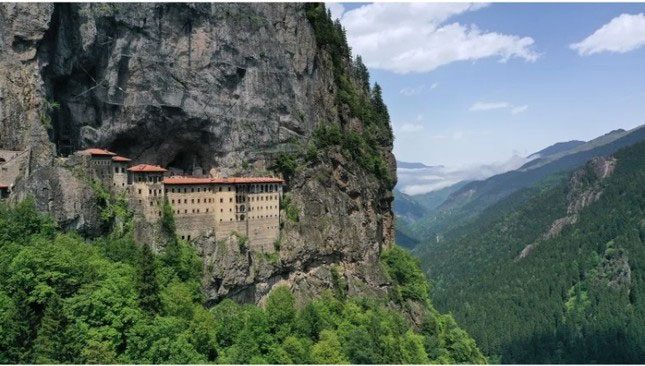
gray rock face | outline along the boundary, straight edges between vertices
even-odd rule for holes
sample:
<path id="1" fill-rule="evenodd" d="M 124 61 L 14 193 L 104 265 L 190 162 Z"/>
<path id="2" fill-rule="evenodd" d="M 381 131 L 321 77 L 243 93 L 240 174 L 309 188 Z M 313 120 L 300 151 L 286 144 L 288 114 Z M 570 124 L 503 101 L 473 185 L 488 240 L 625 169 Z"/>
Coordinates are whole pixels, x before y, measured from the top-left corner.
<path id="1" fill-rule="evenodd" d="M 32 149 L 31 176 L 23 177 L 18 196 L 41 191 L 46 184 L 51 193 L 35 194 L 40 207 L 52 213 L 66 227 L 91 232 L 98 226 L 91 208 L 67 207 L 67 201 L 57 202 L 60 196 L 73 203 L 88 199 L 80 181 L 66 187 L 68 175 L 64 167 L 55 167 L 54 158 L 88 146 L 103 146 L 139 162 L 159 164 L 189 171 L 197 167 L 222 174 L 265 173 L 278 151 L 298 142 L 307 142 L 320 124 L 337 124 L 360 132 L 364 122 L 348 116 L 346 107 L 338 108 L 332 63 L 328 52 L 319 48 L 302 4 L 0 4 L 0 149 Z M 332 267 L 344 277 L 343 284 L 350 293 L 384 294 L 388 286 L 378 262 L 379 251 L 393 242 L 392 193 L 374 175 L 336 151 L 299 170 L 288 183 L 287 193 L 299 215 L 297 223 L 284 219 L 280 249 L 273 257 L 240 249 L 234 240 L 218 244 L 206 238 L 196 243 L 205 263 L 204 285 L 210 303 L 229 295 L 248 301 L 259 301 L 275 283 L 286 283 L 304 298 L 334 286 Z M 391 138 L 378 147 L 395 177 Z"/>
<path id="2" fill-rule="evenodd" d="M 53 166 L 40 167 L 26 178 L 19 181 L 14 190 L 15 194 L 10 198 L 14 201 L 19 201 L 28 197 L 34 199 L 38 209 L 45 212 L 49 212 L 55 220 L 61 227 L 71 230 L 75 230 L 84 235 L 91 237 L 100 235 L 102 230 L 99 210 L 96 206 L 96 200 L 94 193 L 84 181 L 73 174 L 73 168 L 56 160 Z"/>
<path id="3" fill-rule="evenodd" d="M 600 199 L 603 192 L 600 182 L 610 176 L 614 171 L 617 161 L 615 157 L 595 157 L 588 162 L 585 167 L 574 172 L 571 177 L 568 184 L 567 205 L 567 215 L 557 219 L 552 223 L 548 231 L 534 242 L 526 246 L 515 259 L 519 260 L 529 255 L 541 241 L 548 240 L 557 236 L 566 226 L 575 224 L 578 219 L 578 214 L 586 207 Z"/>

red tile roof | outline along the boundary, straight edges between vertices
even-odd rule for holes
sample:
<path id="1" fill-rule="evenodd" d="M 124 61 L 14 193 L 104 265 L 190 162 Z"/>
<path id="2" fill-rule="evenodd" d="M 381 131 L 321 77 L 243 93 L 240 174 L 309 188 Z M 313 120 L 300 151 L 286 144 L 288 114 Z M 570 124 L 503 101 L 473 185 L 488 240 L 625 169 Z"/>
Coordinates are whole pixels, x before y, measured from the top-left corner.
<path id="1" fill-rule="evenodd" d="M 137 165 L 127 169 L 128 171 L 133 172 L 158 172 L 163 173 L 161 172 L 166 172 L 167 170 L 161 167 L 156 165 L 140 164 L 138 165 Z"/>
<path id="2" fill-rule="evenodd" d="M 163 183 L 172 185 L 185 184 L 211 184 L 215 183 L 216 178 L 194 177 L 173 176 L 171 177 L 164 178 Z"/>
<path id="3" fill-rule="evenodd" d="M 112 156 L 112 161 L 119 162 L 129 162 L 132 160 L 121 156 L 114 156 L 113 158 Z"/>
<path id="4" fill-rule="evenodd" d="M 98 148 L 89 148 L 87 149 L 80 152 L 80 153 L 84 155 L 99 156 L 115 156 L 116 154 L 107 150 Z"/>
<path id="5" fill-rule="evenodd" d="M 276 183 L 283 184 L 284 182 L 282 179 L 270 177 L 242 177 L 220 178 L 198 177 L 194 177 L 175 176 L 171 177 L 168 177 L 163 180 L 163 184 L 176 185 L 181 185 L 214 184 L 232 184 L 255 183 Z"/>
<path id="6" fill-rule="evenodd" d="M 10 188 L 6 185 L 1 185 L 0 183 L 0 189 L 7 189 Z"/>

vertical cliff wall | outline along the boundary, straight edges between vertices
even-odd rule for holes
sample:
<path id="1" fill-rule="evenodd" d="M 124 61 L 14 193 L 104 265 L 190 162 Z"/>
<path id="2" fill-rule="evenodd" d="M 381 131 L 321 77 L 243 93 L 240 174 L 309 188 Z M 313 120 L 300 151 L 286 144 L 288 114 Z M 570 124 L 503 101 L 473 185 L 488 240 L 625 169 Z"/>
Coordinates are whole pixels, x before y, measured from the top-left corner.
<path id="1" fill-rule="evenodd" d="M 381 250 L 393 242 L 392 187 L 396 177 L 387 112 L 369 87 L 364 66 L 335 51 L 344 40 L 335 39 L 313 4 L 94 4 L 0 4 L 0 150 L 31 150 L 29 176 L 18 178 L 16 197 L 35 195 L 40 208 L 50 211 L 64 226 L 87 232 L 96 232 L 96 212 L 87 202 L 88 190 L 54 159 L 86 146 L 103 146 L 138 161 L 169 166 L 189 171 L 195 168 L 227 175 L 264 173 L 273 169 L 287 175 L 282 234 L 273 254 L 259 253 L 235 241 L 216 242 L 210 237 L 195 242 L 205 261 L 204 287 L 210 303 L 229 295 L 247 301 L 259 301 L 275 283 L 288 283 L 303 299 L 327 288 L 341 286 L 351 294 L 384 294 L 388 285 L 377 258 Z"/>

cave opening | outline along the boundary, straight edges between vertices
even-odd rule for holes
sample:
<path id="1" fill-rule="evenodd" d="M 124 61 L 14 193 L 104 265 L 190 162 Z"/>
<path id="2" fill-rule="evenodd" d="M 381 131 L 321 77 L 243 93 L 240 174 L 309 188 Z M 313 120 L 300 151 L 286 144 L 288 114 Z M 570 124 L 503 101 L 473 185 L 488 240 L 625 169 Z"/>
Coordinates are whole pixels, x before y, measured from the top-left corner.
<path id="1" fill-rule="evenodd" d="M 46 31 L 37 51 L 37 56 L 40 62 L 45 65 L 41 70 L 41 75 L 44 85 L 45 97 L 41 119 L 48 122 L 46 126 L 48 130 L 49 139 L 55 144 L 57 155 L 66 156 L 82 147 L 80 124 L 101 124 L 97 119 L 97 114 L 89 112 L 85 109 L 83 116 L 77 112 L 81 108 L 86 108 L 88 100 L 94 98 L 92 93 L 83 94 L 95 85 L 97 67 L 87 55 L 80 51 L 81 43 L 79 30 L 74 25 L 78 14 L 74 4 L 66 3 L 55 3 L 49 27 Z"/>
<path id="2" fill-rule="evenodd" d="M 202 175 L 206 171 L 201 158 L 201 154 L 197 151 L 193 149 L 182 149 L 175 154 L 173 158 L 169 162 L 167 167 L 177 169 L 182 171 L 184 175 Z"/>

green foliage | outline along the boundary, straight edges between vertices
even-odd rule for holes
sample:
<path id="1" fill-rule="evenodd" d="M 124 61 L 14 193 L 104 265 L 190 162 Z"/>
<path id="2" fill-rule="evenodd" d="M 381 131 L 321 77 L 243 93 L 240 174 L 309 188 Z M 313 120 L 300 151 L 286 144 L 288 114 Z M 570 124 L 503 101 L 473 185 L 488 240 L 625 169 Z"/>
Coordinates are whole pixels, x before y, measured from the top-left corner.
<path id="1" fill-rule="evenodd" d="M 159 286 L 157 275 L 157 267 L 153 253 L 149 246 L 144 244 L 141 249 L 140 258 L 138 262 L 139 275 L 138 276 L 138 281 L 139 301 L 142 309 L 149 313 L 155 314 L 159 312 L 161 305 L 160 303 Z"/>
<path id="2" fill-rule="evenodd" d="M 308 3 L 306 6 L 306 16 L 313 28 L 317 43 L 319 47 L 327 49 L 331 56 L 336 71 L 343 67 L 343 61 L 350 57 L 350 50 L 347 45 L 345 32 L 340 23 L 334 23 L 322 3 Z"/>
<path id="3" fill-rule="evenodd" d="M 274 164 L 269 168 L 273 171 L 281 173 L 285 180 L 289 181 L 295 173 L 298 167 L 297 157 L 294 154 L 285 152 L 280 152 L 275 160 Z"/>
<path id="4" fill-rule="evenodd" d="M 487 354 L 495 354 L 503 363 L 640 363 L 645 357 L 645 253 L 644 249 L 645 239 L 645 141 L 615 153 L 617 165 L 612 175 L 599 182 L 590 174 L 581 177 L 579 189 L 594 187 L 602 189 L 601 197 L 580 212 L 575 223 L 564 227 L 558 236 L 540 242 L 526 258 L 516 259 L 521 250 L 547 232 L 555 220 L 567 215 L 568 180 L 555 179 L 556 184 L 546 184 L 518 192 L 495 205 L 471 222 L 448 232 L 444 241 L 429 243 L 420 253 L 423 265 L 433 282 L 433 301 L 441 311 L 450 311 Z M 591 166 L 584 169 L 589 173 Z"/>
<path id="5" fill-rule="evenodd" d="M 350 364 L 343 353 L 340 341 L 336 333 L 331 330 L 323 330 L 320 335 L 320 339 L 317 343 L 313 345 L 311 359 L 312 357 L 312 363 L 319 364 Z"/>
<path id="6" fill-rule="evenodd" d="M 397 246 L 383 252 L 381 259 L 393 283 L 394 291 L 396 295 L 396 300 L 401 303 L 409 299 L 410 300 L 424 301 L 428 299 L 429 293 L 429 286 L 424 274 L 419 267 L 419 261 L 409 253 Z"/>
<path id="7" fill-rule="evenodd" d="M 288 220 L 292 222 L 299 222 L 299 210 L 292 201 L 289 195 L 285 194 L 280 201 L 281 210 L 285 210 L 285 215 Z"/>
<path id="8" fill-rule="evenodd" d="M 100 181 L 93 180 L 89 182 L 97 200 L 97 206 L 100 210 L 100 217 L 105 227 L 105 231 L 111 231 L 114 236 L 123 236 L 132 231 L 132 220 L 134 215 L 133 211 L 129 209 L 125 192 L 116 195 L 112 194 Z"/>
<path id="9" fill-rule="evenodd" d="M 381 154 L 377 147 L 377 141 L 375 141 L 375 137 L 370 135 L 370 131 L 376 131 L 368 128 L 363 134 L 351 131 L 342 131 L 339 126 L 331 125 L 323 125 L 314 131 L 313 140 L 316 147 L 321 150 L 331 148 L 338 146 L 346 157 L 354 160 L 363 168 L 372 173 L 388 187 L 392 187 L 392 179 L 389 175 L 387 164 Z"/>
<path id="10" fill-rule="evenodd" d="M 28 202 L 14 207 L 0 206 L 0 271 L 0 362 L 11 363 L 238 363 L 422 363 L 446 361 L 480 362 L 482 358 L 471 339 L 452 322 L 449 327 L 431 307 L 426 308 L 429 322 L 441 325 L 416 332 L 401 313 L 387 306 L 387 301 L 336 296 L 329 293 L 297 307 L 295 298 L 286 287 L 275 287 L 267 297 L 264 307 L 237 304 L 231 300 L 224 300 L 209 310 L 203 306 L 203 296 L 200 290 L 201 264 L 194 250 L 188 243 L 177 240 L 173 251 L 179 260 L 170 261 L 166 249 L 157 255 L 148 246 L 135 247 L 129 235 L 111 235 L 89 242 L 77 235 L 57 233 L 50 220 L 36 211 Z M 345 288 L 337 269 L 336 273 L 338 288 Z M 14 235 L 19 229 L 26 235 Z M 113 249 L 119 252 L 108 255 Z"/>
<path id="11" fill-rule="evenodd" d="M 167 235 L 171 238 L 176 239 L 176 226 L 174 218 L 174 213 L 172 207 L 169 202 L 167 198 L 165 198 L 163 203 L 162 212 L 161 224 L 162 228 Z"/>
<path id="12" fill-rule="evenodd" d="M 246 252 L 248 249 L 249 238 L 245 235 L 234 232 L 233 235 L 237 238 L 238 244 L 238 248 L 240 252 Z"/>
<path id="13" fill-rule="evenodd" d="M 338 266 L 334 265 L 335 266 L 331 266 L 330 271 L 331 272 L 333 288 L 338 299 L 346 299 L 346 283 L 344 277 L 339 273 Z"/>
<path id="14" fill-rule="evenodd" d="M 60 109 L 60 103 L 56 101 L 45 100 L 40 114 L 40 120 L 42 125 L 49 130 L 53 128 L 52 123 L 51 114 L 56 110 Z"/>

